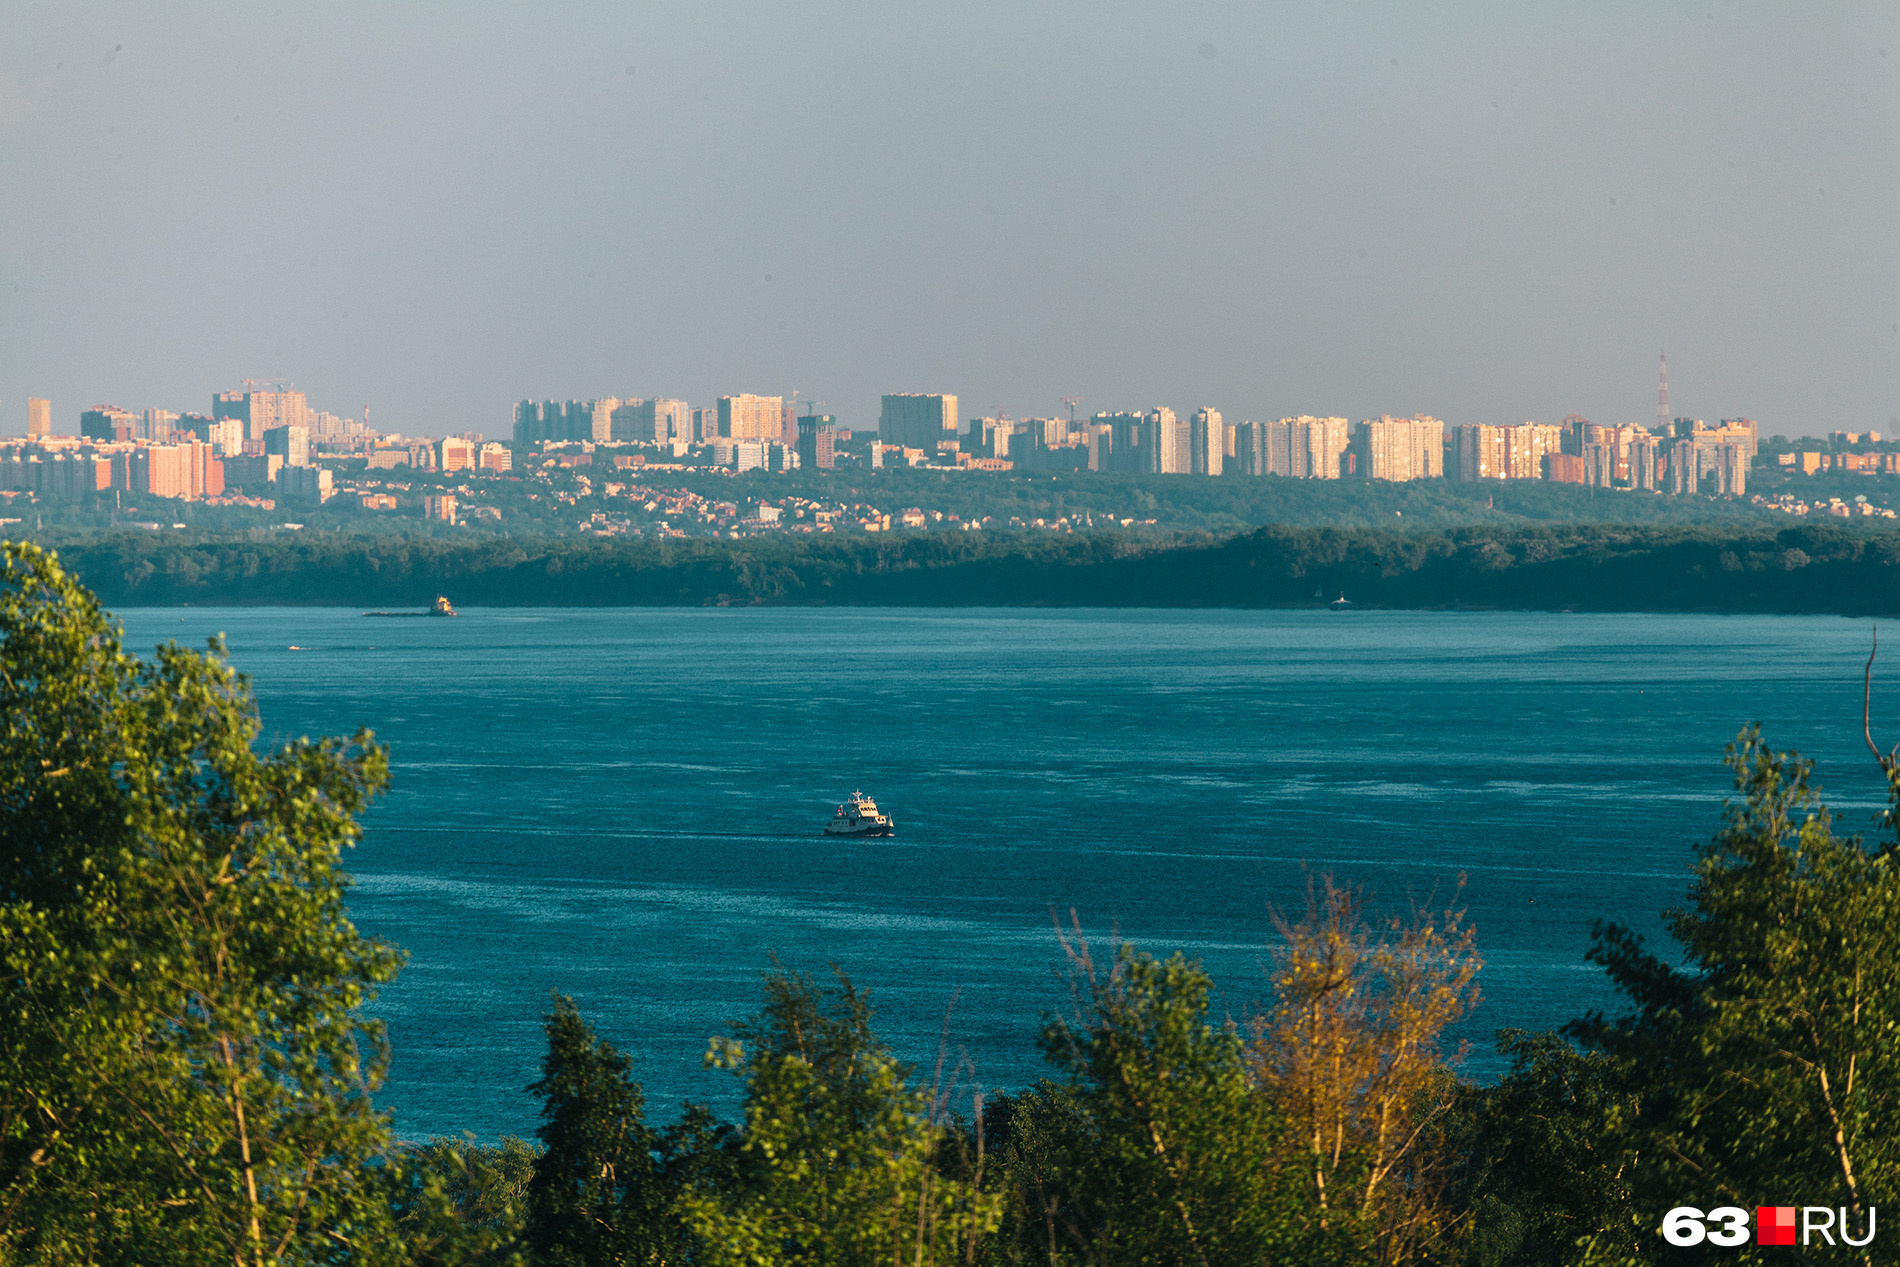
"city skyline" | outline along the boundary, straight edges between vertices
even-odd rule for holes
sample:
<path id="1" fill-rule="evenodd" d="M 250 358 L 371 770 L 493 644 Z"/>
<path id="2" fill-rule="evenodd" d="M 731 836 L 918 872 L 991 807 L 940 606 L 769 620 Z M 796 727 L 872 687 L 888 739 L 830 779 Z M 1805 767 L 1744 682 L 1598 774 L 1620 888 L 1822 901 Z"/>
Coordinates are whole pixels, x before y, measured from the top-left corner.
<path id="1" fill-rule="evenodd" d="M 16 435 L 23 400 L 191 402 L 200 380 L 282 375 L 317 398 L 413 433 L 505 432 L 510 400 L 614 392 L 631 379 L 701 402 L 736 389 L 818 400 L 846 426 L 868 426 L 890 384 L 954 385 L 970 414 L 1043 415 L 1071 395 L 1093 410 L 1214 402 L 1230 418 L 1401 412 L 1502 423 L 1576 413 L 1620 424 L 1649 416 L 1657 349 L 1668 349 L 1679 414 L 1756 417 L 1787 435 L 1894 426 L 1900 411 L 1900 258 L 1892 249 L 1891 209 L 1900 201 L 1900 29 L 1892 8 L 1853 3 L 1788 14 L 1610 4 L 1577 11 L 1455 5 L 1380 11 L 1219 7 L 1105 13 L 1084 5 L 915 7 L 868 21 L 842 7 L 413 14 L 369 6 L 284 15 L 190 4 L 159 14 L 8 8 L 0 75 L 0 416 Z"/>
<path id="2" fill-rule="evenodd" d="M 688 398 L 578 395 L 556 392 L 547 397 L 544 406 L 570 411 L 585 408 L 591 416 L 578 426 L 599 441 L 645 439 L 651 435 L 654 409 L 690 426 L 692 416 L 706 409 L 708 427 L 715 425 L 714 412 L 726 415 L 722 428 L 732 427 L 730 410 L 737 405 L 744 419 L 738 431 L 719 431 L 735 438 L 780 438 L 780 430 L 763 421 L 767 415 L 786 420 L 826 405 L 820 398 L 721 391 L 704 407 L 691 407 Z M 287 380 L 245 379 L 243 389 L 214 391 L 209 417 L 238 419 L 246 439 L 257 439 L 267 427 L 290 421 L 314 429 L 317 418 L 369 427 L 369 406 L 360 407 L 361 416 L 323 412 L 308 404 L 308 394 Z M 1024 411 L 964 410 L 957 393 L 881 393 L 868 421 L 824 409 L 833 424 L 858 432 L 889 430 L 894 423 L 905 438 L 888 441 L 910 445 L 913 422 L 908 413 L 892 414 L 893 401 L 914 411 L 929 402 L 942 411 L 942 437 L 954 440 L 971 419 L 995 419 L 1020 422 L 1060 419 L 1067 415 L 1054 409 Z M 149 418 L 156 413 L 175 420 L 181 413 L 143 403 L 128 411 L 116 403 L 98 402 L 79 410 L 70 430 L 62 430 L 58 403 L 37 395 L 26 400 L 26 417 L 13 419 L 0 398 L 0 439 L 42 434 L 63 435 L 84 434 L 84 417 L 101 410 Z M 1228 417 L 1228 423 L 1286 421 L 1314 416 L 1268 410 L 1255 415 L 1200 402 L 1177 410 L 1172 404 L 1087 409 L 1087 398 L 1069 396 L 1056 402 L 1078 419 L 1110 417 L 1138 418 L 1158 408 L 1182 428 L 1179 462 L 1187 463 L 1187 432 L 1193 412 L 1212 409 L 1216 418 Z M 398 435 L 464 435 L 479 433 L 489 440 L 522 440 L 523 407 L 544 408 L 540 397 L 511 400 L 501 412 L 501 421 L 427 431 L 402 428 L 400 421 L 380 420 L 381 428 Z M 1808 431 L 1782 430 L 1764 422 L 1763 433 L 1818 438 L 1848 428 L 1830 423 Z M 1506 427 L 1542 423 L 1542 418 L 1458 419 L 1455 424 Z M 269 419 L 251 422 L 252 400 L 261 401 Z M 1603 419 L 1601 426 L 1645 427 L 1647 422 Z M 1394 416 L 1389 407 L 1360 417 L 1361 422 Z M 1691 410 L 1676 416 L 1716 416 Z M 185 417 L 204 417 L 194 409 L 184 409 Z M 1413 409 L 1413 415 L 1433 416 L 1431 410 Z M 1564 418 L 1583 416 L 1574 410 L 1565 410 Z M 538 439 L 551 434 L 544 429 L 531 438 Z"/>

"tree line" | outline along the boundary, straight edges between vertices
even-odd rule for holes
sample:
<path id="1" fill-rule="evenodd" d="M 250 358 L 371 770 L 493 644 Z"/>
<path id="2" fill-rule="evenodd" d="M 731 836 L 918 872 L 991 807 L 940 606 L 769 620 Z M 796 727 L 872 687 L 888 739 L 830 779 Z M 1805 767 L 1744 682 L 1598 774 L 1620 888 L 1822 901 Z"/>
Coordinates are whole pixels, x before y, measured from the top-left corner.
<path id="1" fill-rule="evenodd" d="M 1847 524 L 1804 523 L 1743 529 L 1576 525 L 1459 528 L 1426 532 L 1274 526 L 1227 538 L 1136 539 L 1112 532 L 1070 535 L 984 532 L 693 540 L 484 537 L 464 541 L 332 533 L 268 534 L 173 543 L 149 534 L 85 536 L 61 544 L 64 564 L 113 606 L 240 604 L 422 606 L 440 593 L 469 606 L 782 605 L 1313 607 L 1344 597 L 1359 607 L 1777 612 L 1888 614 L 1900 609 L 1900 532 Z"/>
<path id="2" fill-rule="evenodd" d="M 401 968 L 401 953 L 352 926 L 343 856 L 389 765 L 371 734 L 259 748 L 255 702 L 219 646 L 129 657 L 96 598 L 35 546 L 6 545 L 0 576 L 0 1264 L 784 1264 L 1620 1264 L 1772 1261 L 1750 1249 L 1677 1248 L 1661 1232 L 1672 1207 L 1824 1206 L 1858 1239 L 1900 1192 L 1900 748 L 1875 752 L 1890 792 L 1874 843 L 1838 830 L 1805 761 L 1746 729 L 1728 752 L 1736 788 L 1712 840 L 1697 848 L 1663 956 L 1618 924 L 1598 925 L 1590 953 L 1623 995 L 1619 1013 L 1581 1015 L 1558 1032 L 1502 1034 L 1510 1071 L 1489 1087 L 1460 1079 L 1445 1030 L 1479 1003 L 1478 935 L 1455 908 L 1374 919 L 1353 887 L 1314 876 L 1304 908 L 1275 916 L 1269 1003 L 1241 1021 L 1216 1019 L 1199 964 L 1067 930 L 1062 939 L 1073 1002 L 1032 1028 L 1049 1070 L 1033 1087 L 985 1094 L 947 1053 L 929 1072 L 899 1061 L 876 1034 L 872 1004 L 841 970 L 821 979 L 775 963 L 763 975 L 759 1011 L 710 1040 L 702 1058 L 738 1081 L 744 1110 L 733 1122 L 693 1104 L 666 1126 L 652 1124 L 631 1063 L 563 996 L 549 1002 L 535 1138 L 400 1145 L 374 1099 L 390 1057 L 385 1032 L 363 1009 Z M 1876 1241 L 1848 1258 L 1887 1262 Z"/>

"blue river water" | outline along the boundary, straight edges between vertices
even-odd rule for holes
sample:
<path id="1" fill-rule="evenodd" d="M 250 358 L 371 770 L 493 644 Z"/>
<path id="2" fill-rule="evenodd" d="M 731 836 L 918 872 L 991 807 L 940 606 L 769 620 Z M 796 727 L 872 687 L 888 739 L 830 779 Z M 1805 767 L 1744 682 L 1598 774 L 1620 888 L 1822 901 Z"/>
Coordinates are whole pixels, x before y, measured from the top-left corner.
<path id="1" fill-rule="evenodd" d="M 1273 908 L 1299 909 L 1309 869 L 1365 886 L 1376 908 L 1456 897 L 1478 929 L 1484 1001 L 1457 1033 L 1472 1044 L 1471 1076 L 1497 1073 L 1496 1029 L 1551 1026 L 1616 1000 L 1584 957 L 1591 919 L 1611 916 L 1662 937 L 1659 910 L 1682 899 L 1695 844 L 1711 836 L 1730 786 L 1721 751 L 1745 721 L 1762 722 L 1772 743 L 1810 753 L 1846 830 L 1864 830 L 1879 804 L 1880 781 L 1858 734 L 1868 622 L 1830 618 L 1395 612 L 747 610 L 471 610 L 452 620 L 378 620 L 331 609 L 169 609 L 120 612 L 133 650 L 225 632 L 234 663 L 253 677 L 267 739 L 372 728 L 392 749 L 393 789 L 367 815 L 351 909 L 361 929 L 407 948 L 409 967 L 377 1002 L 396 1054 L 383 1100 L 403 1136 L 530 1134 L 549 991 L 571 993 L 600 1032 L 632 1055 L 655 1118 L 669 1119 L 687 1097 L 733 1110 L 732 1077 L 701 1069 L 707 1038 L 757 1007 L 760 973 L 773 961 L 822 975 L 835 962 L 870 992 L 886 1040 L 929 1073 L 944 1034 L 984 1086 L 1018 1087 L 1039 1076 L 1038 1017 L 1069 1002 L 1051 918 L 1201 959 L 1215 976 L 1218 1013 L 1244 1021 L 1264 995 Z M 836 803 L 860 786 L 899 820 L 894 840 L 838 842 L 818 834 Z M 1900 716 L 1900 675 L 1889 675 L 1887 716 Z"/>

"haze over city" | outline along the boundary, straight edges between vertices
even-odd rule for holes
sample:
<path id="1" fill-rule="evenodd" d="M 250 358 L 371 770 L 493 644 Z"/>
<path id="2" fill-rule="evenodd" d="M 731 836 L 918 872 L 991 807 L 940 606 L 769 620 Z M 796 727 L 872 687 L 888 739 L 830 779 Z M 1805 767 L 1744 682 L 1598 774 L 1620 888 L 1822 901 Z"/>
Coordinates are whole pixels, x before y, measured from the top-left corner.
<path id="1" fill-rule="evenodd" d="M 821 400 L 843 426 L 874 427 L 882 392 L 958 392 L 968 414 L 1055 414 L 1072 394 L 1084 411 L 1214 406 L 1229 418 L 1427 413 L 1457 423 L 1647 422 L 1654 414 L 1656 354 L 1668 351 L 1676 412 L 1802 436 L 1900 422 L 1899 9 L 1864 3 L 1770 12 L 1729 5 L 1272 9 L 1241 6 L 678 7 L 411 11 L 345 3 L 305 12 L 203 4 L 148 11 L 4 4 L 0 22 L 0 432 L 21 433 L 28 395 L 54 399 L 62 431 L 91 403 L 193 410 L 246 377 L 291 381 L 317 399 L 411 434 L 507 433 L 517 399 L 755 392 Z"/>

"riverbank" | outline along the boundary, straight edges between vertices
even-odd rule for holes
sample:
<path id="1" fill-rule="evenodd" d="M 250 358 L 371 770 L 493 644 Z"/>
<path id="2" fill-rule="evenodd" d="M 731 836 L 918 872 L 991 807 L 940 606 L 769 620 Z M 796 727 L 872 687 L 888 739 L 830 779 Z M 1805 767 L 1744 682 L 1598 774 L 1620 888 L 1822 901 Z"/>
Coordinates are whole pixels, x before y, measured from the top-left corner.
<path id="1" fill-rule="evenodd" d="M 1189 536 L 1156 541 L 1113 532 L 1065 534 L 938 533 L 719 540 L 486 536 L 463 541 L 315 532 L 257 532 L 222 538 L 176 539 L 143 534 L 103 534 L 54 543 L 62 558 L 109 606 L 274 605 L 393 607 L 426 605 L 438 594 L 476 606 L 748 606 L 752 605 L 1299 608 L 1324 605 L 1343 594 L 1356 606 L 1415 609 L 1649 611 L 1886 615 L 1900 612 L 1900 533 L 1886 527 L 1831 521 L 1745 529 L 1574 525 L 1456 529 L 1414 532 L 1274 526 L 1225 538 Z"/>

